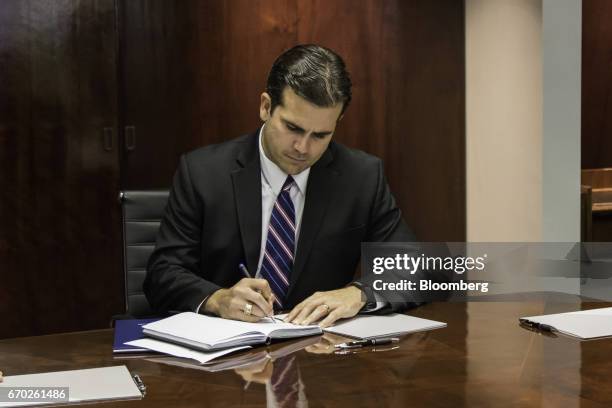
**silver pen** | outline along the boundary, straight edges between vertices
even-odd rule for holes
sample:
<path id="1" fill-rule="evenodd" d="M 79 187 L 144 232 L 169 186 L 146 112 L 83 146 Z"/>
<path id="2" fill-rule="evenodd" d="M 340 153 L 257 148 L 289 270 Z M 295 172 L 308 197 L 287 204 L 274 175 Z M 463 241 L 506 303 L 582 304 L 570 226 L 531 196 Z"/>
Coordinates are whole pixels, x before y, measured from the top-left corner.
<path id="1" fill-rule="evenodd" d="M 238 266 L 239 269 L 243 274 L 246 278 L 252 278 L 252 277 L 245 265 L 242 263 L 241 262 Z M 266 316 L 271 319 L 272 319 L 272 323 L 276 323 L 276 319 L 273 315 L 271 316 Z M 272 296 L 274 296 L 273 293 Z"/>
<path id="2" fill-rule="evenodd" d="M 143 397 L 146 395 L 146 386 L 138 374 L 134 374 L 133 377 L 133 379 L 137 387 L 141 393 Z"/>

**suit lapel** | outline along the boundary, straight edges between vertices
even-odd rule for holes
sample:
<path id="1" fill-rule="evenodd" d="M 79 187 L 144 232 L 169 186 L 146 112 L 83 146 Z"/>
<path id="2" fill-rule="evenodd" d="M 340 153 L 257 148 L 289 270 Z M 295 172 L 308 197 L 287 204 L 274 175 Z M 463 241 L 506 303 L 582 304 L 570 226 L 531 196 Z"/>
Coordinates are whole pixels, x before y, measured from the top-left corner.
<path id="1" fill-rule="evenodd" d="M 231 173 L 233 185 L 235 202 L 237 210 L 241 236 L 246 258 L 246 265 L 251 274 L 255 274 L 257 267 L 259 257 L 261 241 L 261 214 L 262 210 L 261 197 L 261 170 L 259 157 L 258 140 L 258 132 L 246 139 L 244 147 L 239 153 L 237 158 L 238 168 Z"/>
<path id="2" fill-rule="evenodd" d="M 311 169 L 308 181 L 297 249 L 293 270 L 290 277 L 290 284 L 287 297 L 289 297 L 299 277 L 303 270 L 324 218 L 333 189 L 335 172 L 328 167 L 334 157 L 329 147 L 324 154 Z"/>

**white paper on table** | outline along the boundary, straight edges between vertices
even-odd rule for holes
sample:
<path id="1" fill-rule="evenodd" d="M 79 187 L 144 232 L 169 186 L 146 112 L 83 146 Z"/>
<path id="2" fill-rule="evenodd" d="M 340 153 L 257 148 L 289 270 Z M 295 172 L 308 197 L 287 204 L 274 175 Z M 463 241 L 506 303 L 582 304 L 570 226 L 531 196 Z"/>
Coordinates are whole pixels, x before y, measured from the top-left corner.
<path id="1" fill-rule="evenodd" d="M 212 352 L 204 352 L 198 351 L 182 346 L 150 338 L 142 339 L 126 342 L 127 345 L 136 346 L 174 356 L 193 359 L 202 364 L 238 350 L 247 349 L 251 348 L 251 346 L 242 346 L 224 349 Z"/>
<path id="2" fill-rule="evenodd" d="M 397 336 L 405 334 L 430 330 L 446 327 L 447 323 L 425 319 L 403 314 L 390 314 L 388 315 L 360 315 L 350 319 L 340 320 L 332 326 L 325 329 L 325 332 L 327 332 L 360 339 L 393 336 Z"/>
<path id="3" fill-rule="evenodd" d="M 334 325 L 324 329 L 325 332 L 361 339 L 394 336 L 417 332 L 432 330 L 446 327 L 447 323 L 425 319 L 403 314 L 390 314 L 388 315 L 358 315 L 352 318 L 338 320 Z M 274 317 L 283 321 L 288 314 L 279 314 Z"/>
<path id="4" fill-rule="evenodd" d="M 69 401 L 61 403 L 80 403 L 111 400 L 141 399 L 143 397 L 126 366 L 118 366 L 94 368 L 77 370 L 51 372 L 9 376 L 4 377 L 4 381 L 0 384 L 0 388 L 5 387 L 21 388 L 26 387 L 68 387 Z M 11 407 L 35 405 L 54 405 L 58 403 L 24 402 L 0 402 L 0 407 Z"/>
<path id="5" fill-rule="evenodd" d="M 564 313 L 526 317 L 521 318 L 532 322 L 550 325 L 558 331 L 564 334 L 582 339 L 592 339 L 612 336 L 612 307 L 601 308 Z"/>

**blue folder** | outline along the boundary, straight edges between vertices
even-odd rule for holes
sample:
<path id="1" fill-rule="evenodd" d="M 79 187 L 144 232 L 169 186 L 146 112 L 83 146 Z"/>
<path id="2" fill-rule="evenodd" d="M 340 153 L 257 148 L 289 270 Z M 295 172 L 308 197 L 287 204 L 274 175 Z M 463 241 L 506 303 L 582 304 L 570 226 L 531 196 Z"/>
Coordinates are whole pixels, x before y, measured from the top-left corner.
<path id="1" fill-rule="evenodd" d="M 148 319 L 139 319 L 117 320 L 115 323 L 114 342 L 113 347 L 113 353 L 126 353 L 149 352 L 151 351 L 149 350 L 128 345 L 124 343 L 143 338 L 145 337 L 142 331 L 142 326 L 144 325 L 162 319 L 160 318 L 150 318 Z"/>

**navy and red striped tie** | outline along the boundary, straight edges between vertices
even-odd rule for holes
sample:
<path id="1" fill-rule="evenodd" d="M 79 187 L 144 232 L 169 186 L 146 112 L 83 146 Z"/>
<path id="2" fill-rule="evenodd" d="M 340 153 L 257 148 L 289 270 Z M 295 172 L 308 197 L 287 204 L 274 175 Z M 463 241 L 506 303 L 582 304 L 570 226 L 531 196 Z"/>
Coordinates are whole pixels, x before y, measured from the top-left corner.
<path id="1" fill-rule="evenodd" d="M 273 208 L 271 215 L 264 254 L 261 269 L 261 275 L 267 279 L 276 299 L 275 305 L 275 309 L 282 310 L 288 291 L 290 275 L 293 267 L 296 229 L 295 222 L 295 208 L 290 196 L 290 191 L 295 182 L 291 176 L 288 176 L 278 196 Z"/>

